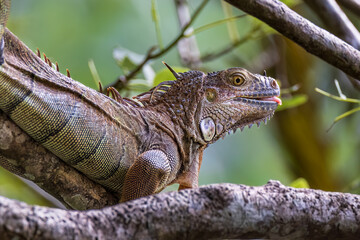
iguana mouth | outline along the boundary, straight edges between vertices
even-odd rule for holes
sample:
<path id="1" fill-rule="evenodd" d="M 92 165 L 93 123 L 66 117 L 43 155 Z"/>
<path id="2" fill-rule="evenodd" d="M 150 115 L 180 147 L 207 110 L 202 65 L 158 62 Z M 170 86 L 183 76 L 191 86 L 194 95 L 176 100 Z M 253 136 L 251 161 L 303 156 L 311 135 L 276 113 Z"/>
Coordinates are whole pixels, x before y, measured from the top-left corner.
<path id="1" fill-rule="evenodd" d="M 282 105 L 282 103 L 281 99 L 277 96 L 274 96 L 270 97 L 251 97 L 237 97 L 232 100 L 239 101 L 241 101 L 249 103 L 253 102 L 254 103 L 261 103 L 259 102 L 268 103 L 275 102 L 279 105 Z"/>
<path id="2" fill-rule="evenodd" d="M 265 101 L 275 102 L 279 105 L 282 105 L 282 100 L 277 96 L 273 96 L 273 97 L 257 98 L 256 99 L 256 100 Z"/>

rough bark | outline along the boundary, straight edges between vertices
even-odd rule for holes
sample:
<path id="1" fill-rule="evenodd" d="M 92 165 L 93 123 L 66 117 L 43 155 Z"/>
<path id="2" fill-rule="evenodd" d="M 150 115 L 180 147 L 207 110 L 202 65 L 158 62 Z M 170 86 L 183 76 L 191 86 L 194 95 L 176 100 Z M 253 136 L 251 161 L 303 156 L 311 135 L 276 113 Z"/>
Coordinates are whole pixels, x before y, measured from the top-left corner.
<path id="1" fill-rule="evenodd" d="M 283 3 L 277 0 L 225 0 L 229 3 L 247 13 L 259 19 L 278 31 L 280 33 L 298 44 L 310 53 L 315 55 L 332 65 L 338 68 L 354 78 L 359 79 L 360 77 L 360 52 L 350 45 L 335 36 L 315 25 L 290 9 Z"/>
<path id="2" fill-rule="evenodd" d="M 0 239 L 6 239 L 13 237 L 40 239 L 184 239 L 245 238 L 296 239 L 360 239 L 360 196 L 347 194 L 308 189 L 297 189 L 283 186 L 278 181 L 270 181 L 267 185 L 259 187 L 250 187 L 242 185 L 225 184 L 211 185 L 200 188 L 160 194 L 139 199 L 99 210 L 77 211 L 70 211 L 28 205 L 12 200 L 0 197 Z"/>
<path id="3" fill-rule="evenodd" d="M 32 139 L 0 110 L 0 165 L 12 172 L 22 177 L 32 181 L 59 200 L 68 208 L 81 210 L 99 208 L 115 204 L 119 201 L 114 195 L 108 192 L 101 186 L 90 180 L 73 168 L 67 165 L 57 157 L 37 143 Z"/>

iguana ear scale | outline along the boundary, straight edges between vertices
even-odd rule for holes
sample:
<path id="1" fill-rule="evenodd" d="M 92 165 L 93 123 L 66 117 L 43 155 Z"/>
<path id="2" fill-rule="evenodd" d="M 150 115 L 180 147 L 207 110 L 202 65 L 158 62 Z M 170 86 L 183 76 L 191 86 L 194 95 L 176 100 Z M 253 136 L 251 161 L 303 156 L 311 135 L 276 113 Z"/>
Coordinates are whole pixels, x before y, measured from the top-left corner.
<path id="1" fill-rule="evenodd" d="M 176 79 L 179 79 L 180 78 L 179 74 L 166 63 L 163 61 L 161 62 L 169 69 Z"/>

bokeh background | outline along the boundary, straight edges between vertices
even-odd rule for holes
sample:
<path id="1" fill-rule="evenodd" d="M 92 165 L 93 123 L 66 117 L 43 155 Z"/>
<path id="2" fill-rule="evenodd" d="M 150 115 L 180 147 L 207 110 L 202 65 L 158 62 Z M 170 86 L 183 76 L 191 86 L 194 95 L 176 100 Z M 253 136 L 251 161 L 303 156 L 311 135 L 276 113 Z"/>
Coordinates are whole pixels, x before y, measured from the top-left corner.
<path id="1" fill-rule="evenodd" d="M 360 112 L 343 119 L 328 130 L 335 117 L 359 105 L 337 101 L 319 94 L 315 90 L 315 86 L 337 96 L 334 79 L 339 81 L 342 91 L 347 97 L 356 98 L 360 96 L 343 73 L 319 59 L 309 54 L 292 42 L 250 16 L 246 16 L 233 21 L 231 26 L 226 22 L 222 24 L 213 24 L 195 35 L 199 50 L 202 56 L 215 53 L 241 39 L 248 39 L 235 47 L 227 54 L 203 63 L 200 67 L 203 71 L 215 71 L 237 66 L 246 68 L 257 73 L 262 73 L 265 68 L 268 75 L 275 77 L 284 89 L 282 97 L 287 107 L 276 113 L 273 119 L 267 124 L 237 132 L 209 146 L 204 155 L 200 176 L 200 185 L 226 182 L 250 185 L 263 185 L 270 179 L 278 180 L 287 186 L 299 178 L 304 178 L 311 187 L 325 190 L 358 193 L 360 189 Z M 153 46 L 158 44 L 154 21 L 152 20 L 151 1 L 141 0 L 126 1 L 122 0 L 13 0 L 8 28 L 34 51 L 38 48 L 48 56 L 52 62 L 58 61 L 62 73 L 68 68 L 73 79 L 93 88 L 98 88 L 89 69 L 88 60 L 93 60 L 103 85 L 107 85 L 113 82 L 124 73 L 112 56 L 114 51 L 118 47 L 143 55 Z M 53 204 L 16 177 L 0 168 L 0 195 L 18 199 L 32 204 L 49 205 Z M 162 42 L 166 45 L 174 39 L 180 32 L 174 1 L 157 0 L 156 4 Z M 192 26 L 196 29 L 229 17 L 229 11 L 220 1 L 209 1 Z M 185 67 L 181 63 L 176 46 L 160 58 L 152 60 L 150 65 L 156 74 L 165 68 L 160 61 L 165 61 L 172 66 Z M 324 27 L 319 18 L 301 1 L 286 1 L 291 8 L 319 26 Z M 120 93 L 127 96 L 138 93 L 135 85 Z M 202 1 L 195 0 L 190 2 L 189 11 L 193 12 Z M 346 12 L 356 27 L 360 26 L 360 20 L 350 13 Z M 235 16 L 244 14 L 236 8 L 230 11 Z M 139 83 L 152 85 L 151 81 L 135 80 Z M 144 79 L 143 75 L 139 74 L 136 79 Z M 288 91 L 298 88 L 295 92 Z"/>

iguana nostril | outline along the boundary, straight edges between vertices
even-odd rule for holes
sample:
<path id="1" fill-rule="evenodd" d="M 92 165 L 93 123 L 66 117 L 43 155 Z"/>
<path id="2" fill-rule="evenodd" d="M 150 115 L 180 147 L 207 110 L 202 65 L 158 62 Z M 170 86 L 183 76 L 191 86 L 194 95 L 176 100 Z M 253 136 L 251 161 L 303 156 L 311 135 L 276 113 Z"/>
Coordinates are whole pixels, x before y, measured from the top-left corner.
<path id="1" fill-rule="evenodd" d="M 271 80 L 270 84 L 273 89 L 277 89 L 278 88 L 278 84 L 277 84 L 276 80 L 272 79 L 274 80 Z"/>

